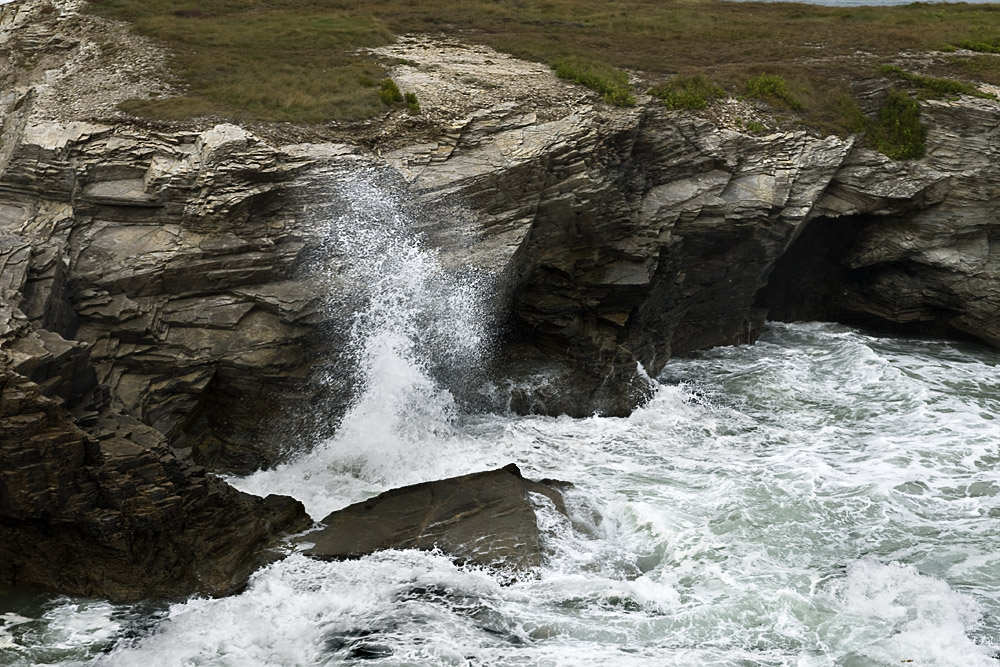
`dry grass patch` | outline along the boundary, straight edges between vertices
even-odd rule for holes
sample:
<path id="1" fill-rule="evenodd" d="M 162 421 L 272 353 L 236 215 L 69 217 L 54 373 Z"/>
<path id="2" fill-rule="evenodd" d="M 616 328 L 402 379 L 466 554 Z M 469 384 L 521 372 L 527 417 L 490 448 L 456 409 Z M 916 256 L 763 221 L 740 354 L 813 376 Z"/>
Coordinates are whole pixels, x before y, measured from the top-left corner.
<path id="1" fill-rule="evenodd" d="M 801 102 L 807 122 L 820 128 L 837 123 L 836 102 L 845 90 L 843 82 L 855 75 L 846 64 L 864 51 L 885 62 L 905 50 L 931 50 L 964 43 L 992 44 L 1000 33 L 1000 5 L 916 4 L 899 7 L 840 8 L 780 3 L 729 3 L 712 0 L 384 0 L 376 3 L 344 0 L 203 0 L 199 4 L 161 0 L 92 0 L 90 8 L 101 15 L 132 21 L 137 31 L 160 40 L 176 53 L 173 68 L 188 92 L 183 99 L 151 106 L 179 114 L 210 109 L 226 117 L 307 122 L 366 117 L 383 111 L 376 84 L 385 74 L 373 59 L 357 54 L 356 49 L 386 44 L 402 33 L 442 33 L 542 63 L 585 61 L 593 68 L 644 72 L 650 82 L 702 73 L 737 94 L 751 77 L 769 73 L 783 77 L 793 98 Z M 940 66 L 942 76 L 959 76 L 982 61 L 970 59 Z M 990 77 L 1000 76 L 983 64 Z"/>

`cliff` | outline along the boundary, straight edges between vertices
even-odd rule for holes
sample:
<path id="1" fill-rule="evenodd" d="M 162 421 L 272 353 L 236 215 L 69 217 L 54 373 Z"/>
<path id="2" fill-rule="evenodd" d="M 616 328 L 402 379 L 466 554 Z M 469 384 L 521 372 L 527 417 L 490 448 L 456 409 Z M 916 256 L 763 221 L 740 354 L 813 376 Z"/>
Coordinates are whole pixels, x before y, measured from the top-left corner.
<path id="1" fill-rule="evenodd" d="M 422 115 L 398 114 L 322 142 L 302 143 L 300 128 L 244 128 L 211 120 L 172 126 L 139 123 L 114 109 L 115 100 L 131 94 L 112 78 L 87 95 L 74 92 L 141 55 L 152 88 L 158 86 L 156 48 L 128 37 L 112 59 L 102 59 L 95 37 L 123 29 L 62 4 L 54 15 L 38 15 L 42 4 L 26 0 L 3 8 L 0 30 L 5 39 L 0 176 L 0 364 L 3 374 L 0 562 L 19 564 L 0 572 L 0 582 L 46 585 L 61 590 L 128 596 L 138 589 L 68 571 L 62 580 L 29 573 L 62 561 L 34 561 L 17 547 L 56 534 L 63 551 L 81 544 L 115 554 L 123 572 L 142 568 L 199 590 L 179 548 L 227 553 L 212 592 L 231 591 L 245 569 L 246 556 L 302 522 L 302 511 L 283 501 L 244 497 L 180 459 L 225 469 L 250 470 L 278 459 L 295 423 L 311 428 L 305 413 L 320 410 L 328 423 L 349 400 L 353 370 L 341 353 L 357 285 L 317 282 L 315 266 L 321 255 L 326 276 L 338 274 L 317 218 L 339 207 L 337 180 L 364 166 L 433 212 L 419 229 L 446 267 L 475 267 L 492 276 L 501 344 L 490 373 L 511 408 L 523 412 L 625 415 L 648 395 L 649 381 L 673 355 L 717 345 L 753 343 L 766 317 L 835 319 L 962 335 L 1000 346 L 1000 149 L 997 101 L 967 97 L 921 103 L 929 150 L 920 161 L 896 162 L 848 137 L 818 137 L 780 122 L 763 135 L 750 134 L 729 114 L 668 111 L 652 98 L 626 109 L 605 106 L 594 94 L 556 79 L 547 68 L 474 46 L 411 37 L 381 50 L 402 88 L 417 91 Z M 885 81 L 859 82 L 873 101 L 885 92 Z M 762 114 L 748 102 L 730 101 L 739 114 Z M 159 562 L 148 560 L 165 543 L 175 544 Z M 170 593 L 169 585 L 149 584 L 152 593 Z M 459 203 L 463 216 L 443 214 Z"/>

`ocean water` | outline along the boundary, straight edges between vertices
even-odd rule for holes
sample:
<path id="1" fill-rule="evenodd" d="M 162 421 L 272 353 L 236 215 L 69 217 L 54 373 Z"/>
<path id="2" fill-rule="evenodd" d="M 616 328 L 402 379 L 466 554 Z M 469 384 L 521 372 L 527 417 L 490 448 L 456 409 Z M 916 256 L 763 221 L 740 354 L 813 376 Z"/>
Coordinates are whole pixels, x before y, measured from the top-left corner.
<path id="1" fill-rule="evenodd" d="M 504 586 L 488 571 L 456 567 L 444 554 L 392 550 L 347 563 L 318 562 L 296 553 L 255 573 L 245 593 L 224 599 L 130 605 L 61 597 L 0 597 L 0 665 L 184 666 L 429 665 L 494 666 L 916 666 L 999 667 L 1000 648 L 1000 352 L 969 344 L 889 337 L 826 323 L 771 324 L 756 345 L 720 348 L 668 363 L 653 399 L 628 418 L 525 417 L 468 411 L 450 387 L 462 368 L 476 368 L 490 347 L 489 284 L 482 276 L 447 274 L 412 229 L 417 212 L 362 177 L 341 185 L 358 204 L 329 222 L 330 253 L 367 287 L 351 327 L 351 354 L 361 374 L 354 403 L 334 435 L 272 470 L 231 481 L 247 491 L 288 493 L 302 499 L 314 518 L 394 486 L 517 463 L 528 477 L 556 477 L 576 485 L 567 493 L 570 518 L 540 505 L 539 524 L 545 537 L 546 561 L 541 570 Z"/>

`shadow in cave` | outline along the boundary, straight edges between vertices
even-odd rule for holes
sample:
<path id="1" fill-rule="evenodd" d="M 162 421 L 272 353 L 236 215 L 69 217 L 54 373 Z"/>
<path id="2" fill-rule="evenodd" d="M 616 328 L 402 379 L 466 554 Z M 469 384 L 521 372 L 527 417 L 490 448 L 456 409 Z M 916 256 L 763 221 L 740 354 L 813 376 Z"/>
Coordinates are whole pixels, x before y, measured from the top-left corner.
<path id="1" fill-rule="evenodd" d="M 810 221 L 775 264 L 764 287 L 757 292 L 754 306 L 767 311 L 767 321 L 791 322 L 812 321 L 836 322 L 885 334 L 941 338 L 983 344 L 982 339 L 953 325 L 956 312 L 929 299 L 920 277 L 933 269 L 915 262 L 903 260 L 851 268 L 850 259 L 867 227 L 885 220 L 875 216 L 846 216 L 841 218 L 820 217 Z"/>
<path id="2" fill-rule="evenodd" d="M 833 321 L 871 326 L 877 323 L 872 318 L 846 309 L 840 300 L 858 280 L 858 271 L 847 267 L 845 260 L 863 230 L 874 221 L 867 216 L 850 216 L 841 218 L 820 217 L 810 221 L 775 264 L 766 284 L 756 295 L 755 306 L 768 310 L 767 319 L 771 321 L 791 322 L 800 321 Z"/>

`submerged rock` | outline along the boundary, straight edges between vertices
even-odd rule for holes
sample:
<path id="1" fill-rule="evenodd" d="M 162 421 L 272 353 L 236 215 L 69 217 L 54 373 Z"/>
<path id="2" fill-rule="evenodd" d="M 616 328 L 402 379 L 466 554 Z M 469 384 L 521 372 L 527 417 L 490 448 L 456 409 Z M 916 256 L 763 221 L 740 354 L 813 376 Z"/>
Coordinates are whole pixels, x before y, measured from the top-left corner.
<path id="1" fill-rule="evenodd" d="M 511 464 L 501 469 L 413 485 L 385 492 L 375 497 L 334 512 L 322 520 L 324 527 L 299 539 L 313 544 L 306 554 L 321 559 L 339 559 L 356 558 L 384 549 L 439 549 L 458 561 L 508 571 L 527 571 L 542 564 L 542 549 L 536 514 L 537 501 L 531 499 L 530 494 L 538 494 L 552 503 L 557 510 L 565 514 L 566 510 L 559 488 L 563 483 L 548 481 L 538 482 L 525 479 L 516 465 Z"/>

